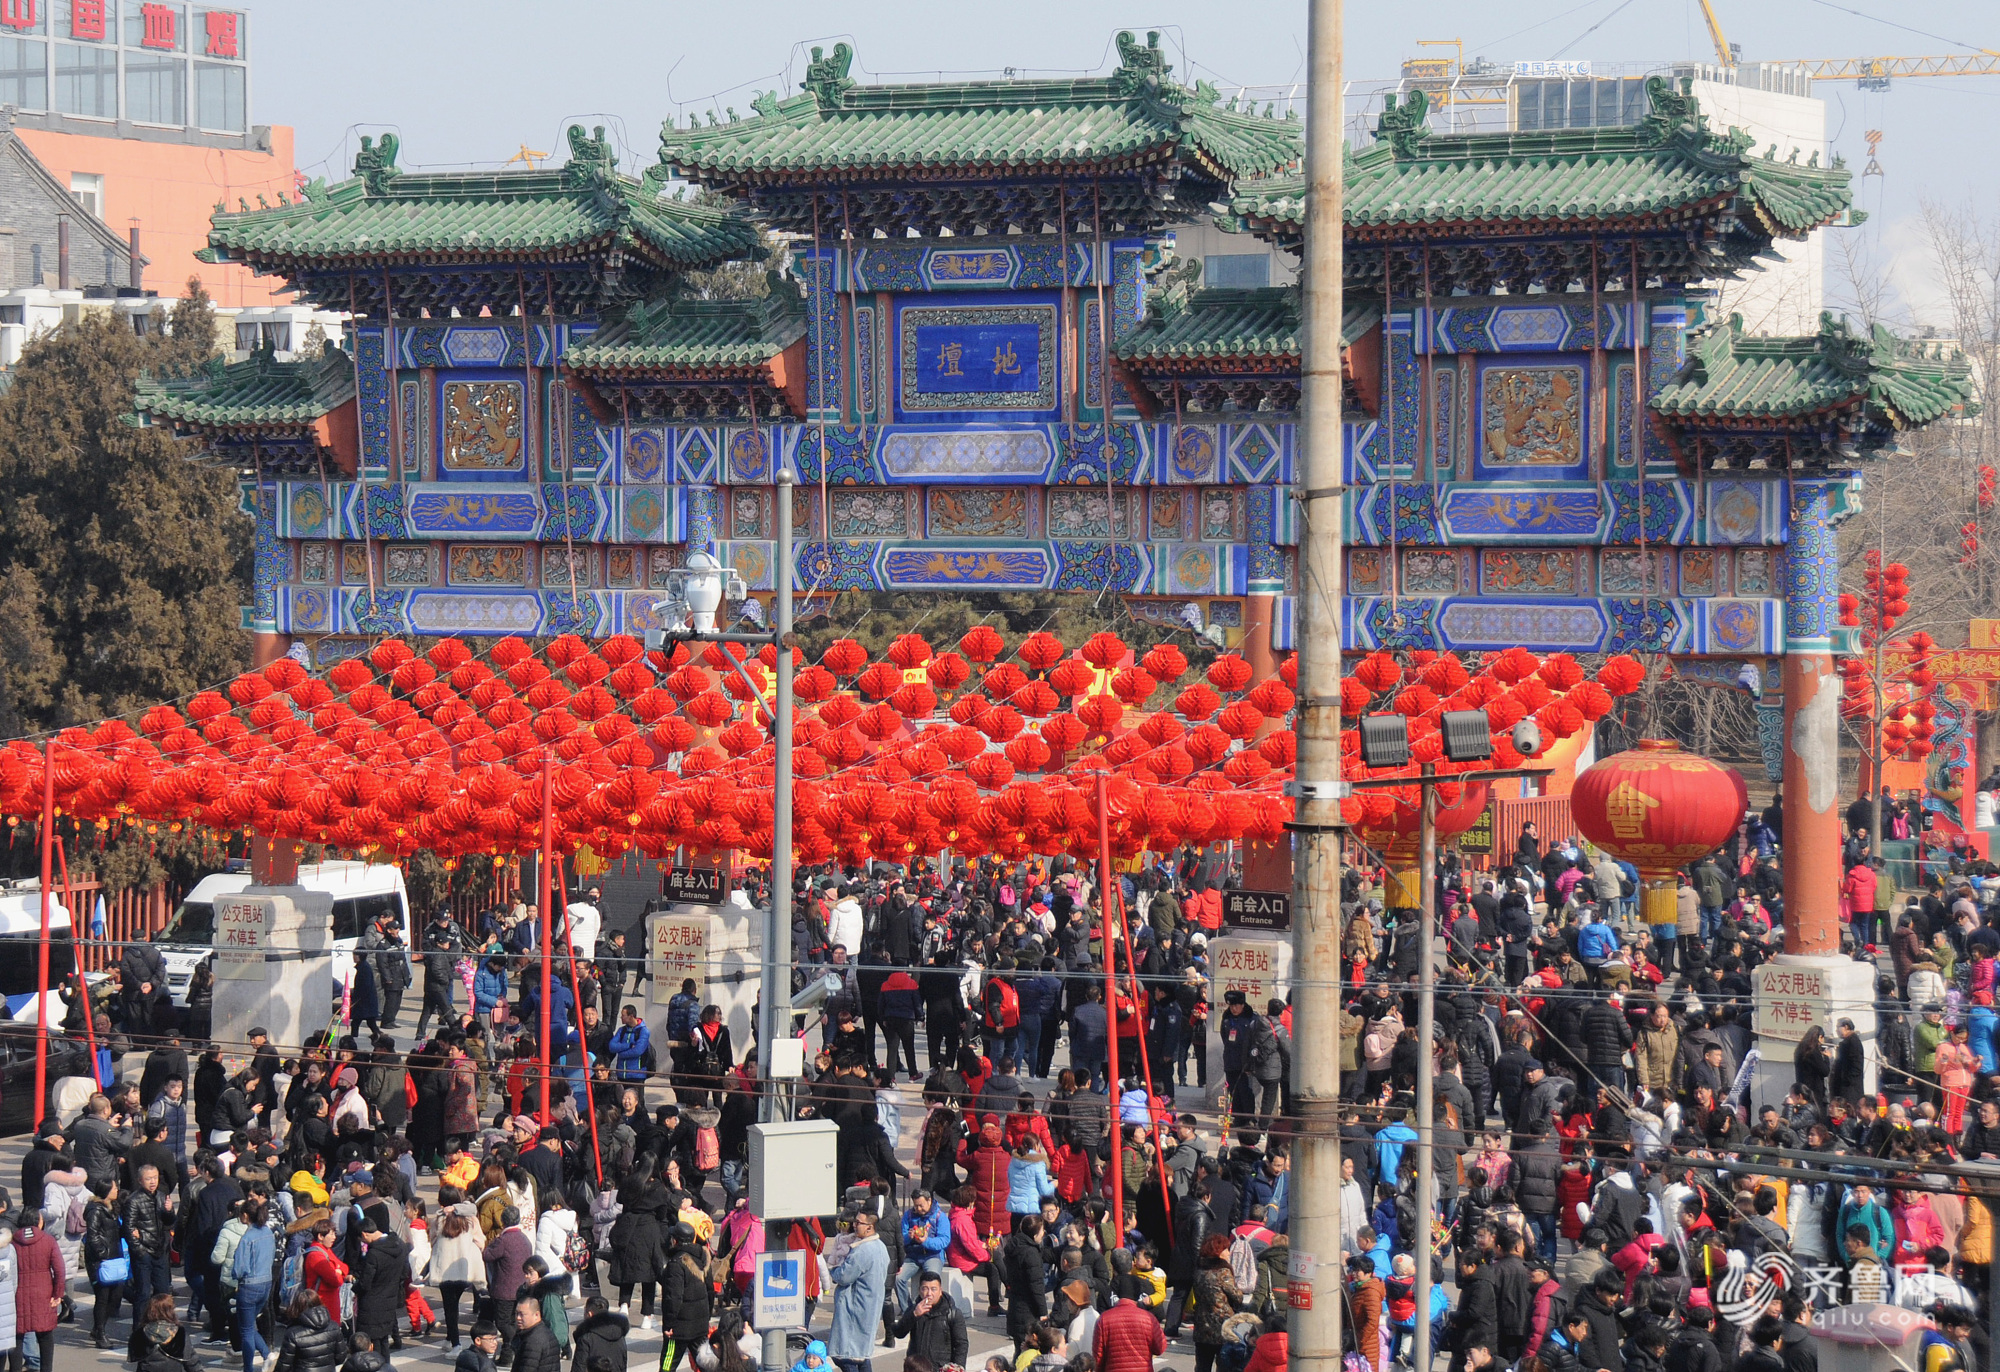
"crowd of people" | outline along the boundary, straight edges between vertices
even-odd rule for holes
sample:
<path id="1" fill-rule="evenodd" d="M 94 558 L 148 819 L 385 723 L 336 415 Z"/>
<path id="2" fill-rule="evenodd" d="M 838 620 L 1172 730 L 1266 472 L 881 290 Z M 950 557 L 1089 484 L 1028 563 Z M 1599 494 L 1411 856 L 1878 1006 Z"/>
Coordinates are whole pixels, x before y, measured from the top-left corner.
<path id="1" fill-rule="evenodd" d="M 463 1371 L 624 1372 L 631 1331 L 660 1331 L 662 1368 L 742 1369 L 760 1358 L 748 1290 L 767 1243 L 803 1253 L 809 1330 L 823 1303 L 831 1326 L 795 1354 L 799 1371 L 868 1372 L 877 1350 L 905 1341 L 906 1372 L 966 1366 L 980 1299 L 1011 1345 L 989 1372 L 1144 1372 L 1173 1345 L 1190 1349 L 1197 1372 L 1275 1372 L 1286 1365 L 1293 1095 L 1290 1002 L 1215 991 L 1209 955 L 1233 872 L 1190 853 L 1117 877 L 1109 946 L 1095 874 L 1066 861 L 802 872 L 792 893 L 797 985 L 832 974 L 839 988 L 799 1031 L 815 1052 L 805 1081 L 776 1087 L 691 980 L 650 1030 L 636 993 L 644 964 L 582 899 L 548 970 L 553 1070 L 540 1074 L 541 953 L 526 911 L 497 911 L 469 931 L 440 910 L 405 951 L 387 926 L 364 939 L 348 1021 L 287 1058 L 259 1031 L 244 1046 L 185 1041 L 157 1005 L 118 1008 L 144 1066 L 47 1121 L 23 1165 L 21 1207 L 0 1230 L 0 1331 L 52 1372 L 58 1325 L 72 1318 L 148 1372 L 193 1368 L 202 1346 L 239 1353 L 245 1372 L 378 1372 L 409 1339 L 441 1339 Z M 1636 874 L 1605 855 L 1524 830 L 1507 864 L 1485 873 L 1440 865 L 1434 1042 L 1418 1041 L 1419 921 L 1384 871 L 1362 863 L 1344 873 L 1341 982 L 1341 1013 L 1340 1285 L 1350 1350 L 1372 1372 L 1410 1363 L 1420 1321 L 1453 1372 L 1503 1365 L 1544 1372 L 1812 1372 L 1812 1309 L 1877 1298 L 1924 1310 L 1964 1364 L 1984 1334 L 1992 1216 L 1955 1161 L 2000 1158 L 2000 1062 L 1994 1059 L 1995 871 L 1975 862 L 1909 896 L 1885 948 L 1852 903 L 1849 954 L 1880 962 L 1872 1059 L 1850 1017 L 1796 1041 L 1757 1041 L 1751 979 L 1783 936 L 1778 823 L 1768 811 L 1682 876 L 1673 925 L 1641 923 Z M 748 1136 L 766 1094 L 783 1089 L 794 1111 L 836 1124 L 839 1212 L 773 1231 L 748 1208 Z M 1784 1100 L 1752 1107 L 1748 1059 L 1785 1050 L 1794 1078 Z M 400 1054 L 397 1034 L 400 959 L 425 979 L 416 1048 Z M 1424 1052 L 1434 1066 L 1432 1137 L 1418 1137 L 1415 1093 Z M 1438 1205 L 1419 1208 L 1415 1172 L 1428 1143 Z M 1742 1274 L 1775 1253 L 1788 1259 L 1768 1291 Z M 1419 1290 L 1414 1254 L 1428 1242 L 1442 1280 Z"/>

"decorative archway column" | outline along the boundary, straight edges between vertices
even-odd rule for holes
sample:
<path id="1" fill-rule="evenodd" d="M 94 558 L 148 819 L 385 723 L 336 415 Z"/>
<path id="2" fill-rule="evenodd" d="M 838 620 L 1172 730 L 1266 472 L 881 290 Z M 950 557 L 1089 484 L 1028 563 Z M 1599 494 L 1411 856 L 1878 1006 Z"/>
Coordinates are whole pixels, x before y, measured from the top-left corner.
<path id="1" fill-rule="evenodd" d="M 285 583 L 290 579 L 290 553 L 278 535 L 277 512 L 277 488 L 274 483 L 243 483 L 240 507 L 255 520 L 255 548 L 253 560 L 253 600 L 248 621 L 252 636 L 253 667 L 260 669 L 285 656 L 292 644 L 291 636 L 280 631 L 278 604 Z"/>
<path id="2" fill-rule="evenodd" d="M 1785 612 L 1783 802 L 1785 952 L 1793 954 L 1835 954 L 1839 951 L 1840 815 L 1838 780 L 1839 703 L 1843 688 L 1832 663 L 1833 633 L 1838 614 L 1838 557 L 1835 524 L 1847 514 L 1846 480 L 1791 481 L 1791 535 L 1787 553 Z"/>
<path id="3" fill-rule="evenodd" d="M 1841 1020 L 1851 1020 L 1864 1042 L 1864 1083 L 1873 1091 L 1876 1075 L 1873 967 L 1840 956 L 1839 888 L 1841 843 L 1838 765 L 1840 682 L 1833 665 L 1839 570 L 1835 527 L 1850 511 L 1847 478 L 1792 479 L 1785 607 L 1786 650 L 1783 662 L 1783 866 L 1785 909 L 1784 952 L 1758 967 L 1755 982 L 1756 1020 L 1764 1049 L 1752 1080 L 1752 1109 L 1781 1100 L 1796 1076 L 1790 1049 L 1816 1024 L 1835 1042 Z"/>

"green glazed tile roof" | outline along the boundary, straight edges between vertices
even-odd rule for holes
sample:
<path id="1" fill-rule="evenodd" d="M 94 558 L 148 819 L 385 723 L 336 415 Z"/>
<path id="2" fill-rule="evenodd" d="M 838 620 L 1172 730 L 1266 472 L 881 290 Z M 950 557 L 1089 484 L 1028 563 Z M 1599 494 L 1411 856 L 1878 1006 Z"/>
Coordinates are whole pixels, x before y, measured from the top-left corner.
<path id="1" fill-rule="evenodd" d="M 1271 172 L 1292 164 L 1301 154 L 1301 124 L 1228 108 L 1205 82 L 1190 90 L 1171 81 L 1155 33 L 1144 46 L 1127 33 L 1118 35 L 1122 66 L 1108 78 L 859 85 L 847 77 L 852 51 L 840 43 L 829 58 L 816 53 L 801 94 L 785 101 L 760 95 L 752 118 L 661 131 L 661 160 L 680 174 L 707 181 L 780 180 L 847 171 L 877 176 L 917 170 L 992 175 L 1050 174 L 1184 158 L 1223 178 Z"/>
<path id="2" fill-rule="evenodd" d="M 806 324 L 805 306 L 794 283 L 775 278 L 766 297 L 743 300 L 703 300 L 673 296 L 633 307 L 622 321 L 608 326 L 565 354 L 568 368 L 586 374 L 659 371 L 754 372 L 803 335 Z"/>
<path id="3" fill-rule="evenodd" d="M 243 261 L 262 268 L 385 260 L 428 261 L 571 258 L 622 249 L 666 267 L 697 267 L 750 254 L 759 248 L 758 230 L 742 213 L 663 198 L 656 182 L 617 175 L 607 148 L 571 128 L 572 160 L 560 169 L 418 175 L 395 168 L 395 135 L 383 135 L 383 146 L 364 146 L 353 178 L 329 189 L 315 184 L 296 202 L 214 214 L 206 255 L 210 260 Z"/>
<path id="4" fill-rule="evenodd" d="M 1155 368 L 1180 369 L 1209 362 L 1281 361 L 1296 365 L 1301 353 L 1297 288 L 1287 287 L 1212 289 L 1183 292 L 1172 287 L 1154 300 L 1147 319 L 1115 345 L 1118 356 L 1144 370 Z M 1344 302 L 1343 345 L 1350 344 L 1381 321 L 1380 303 L 1349 296 Z"/>
<path id="5" fill-rule="evenodd" d="M 1393 230 L 1459 230 L 1472 223 L 1494 231 L 1540 232 L 1568 222 L 1652 220 L 1730 206 L 1765 234 L 1797 237 L 1837 218 L 1850 207 L 1849 174 L 1843 166 L 1819 167 L 1816 155 L 1805 165 L 1754 154 L 1747 134 L 1711 132 L 1694 99 L 1655 77 L 1647 84 L 1653 112 L 1633 126 L 1545 132 L 1456 135 L 1432 133 L 1424 122 L 1429 107 L 1421 90 L 1384 110 L 1373 145 L 1346 157 L 1343 209 L 1349 236 L 1377 237 Z M 1303 228 L 1305 183 L 1295 176 L 1241 182 L 1226 206 L 1232 226 L 1295 241 Z"/>
<path id="6" fill-rule="evenodd" d="M 169 380 L 142 377 L 136 387 L 135 410 L 156 419 L 209 429 L 298 427 L 308 425 L 353 399 L 355 392 L 353 357 L 331 345 L 320 356 L 280 362 L 273 353 L 259 350 L 246 361 L 226 366 L 215 362 L 194 377 Z"/>
<path id="7" fill-rule="evenodd" d="M 1807 421 L 1865 403 L 1869 418 L 1895 430 L 1931 422 L 1971 404 L 1974 390 L 1969 363 L 1959 353 L 1900 339 L 1878 325 L 1865 335 L 1852 331 L 1845 321 L 1823 314 L 1820 330 L 1812 336 L 1766 337 L 1743 335 L 1739 315 L 1697 341 L 1679 375 L 1649 402 L 1658 413 L 1675 418 L 1745 424 Z"/>

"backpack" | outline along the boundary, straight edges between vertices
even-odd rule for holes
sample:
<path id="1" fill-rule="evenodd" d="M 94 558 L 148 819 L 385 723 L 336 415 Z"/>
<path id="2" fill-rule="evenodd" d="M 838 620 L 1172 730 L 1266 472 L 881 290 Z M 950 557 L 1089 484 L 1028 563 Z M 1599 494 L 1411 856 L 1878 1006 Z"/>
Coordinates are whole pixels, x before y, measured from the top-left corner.
<path id="1" fill-rule="evenodd" d="M 1019 1026 L 1020 1012 L 1018 993 L 1011 984 L 1003 980 L 997 980 L 990 983 L 988 988 L 986 1017 L 989 1027 L 1002 1031 L 1011 1030 Z"/>
<path id="2" fill-rule="evenodd" d="M 565 1241 L 562 1257 L 564 1265 L 569 1272 L 574 1273 L 583 1271 L 591 1264 L 594 1254 L 591 1242 L 580 1231 L 573 1231 Z"/>
<path id="3" fill-rule="evenodd" d="M 1253 1292 L 1257 1284 L 1257 1269 L 1256 1256 L 1248 1237 L 1238 1234 L 1231 1240 L 1228 1251 L 1229 1266 L 1239 1291 Z"/>
<path id="4" fill-rule="evenodd" d="M 697 1128 L 695 1138 L 695 1165 L 697 1169 L 705 1172 L 713 1170 L 720 1165 L 719 1137 L 715 1127 L 705 1125 Z"/>

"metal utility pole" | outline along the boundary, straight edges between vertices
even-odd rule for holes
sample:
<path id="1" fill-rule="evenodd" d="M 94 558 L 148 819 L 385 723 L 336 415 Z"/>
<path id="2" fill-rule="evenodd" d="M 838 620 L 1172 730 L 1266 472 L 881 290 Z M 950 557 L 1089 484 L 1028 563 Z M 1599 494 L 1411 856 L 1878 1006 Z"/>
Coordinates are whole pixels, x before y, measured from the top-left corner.
<path id="1" fill-rule="evenodd" d="M 1417 1127 L 1417 1222 L 1425 1230 L 1414 1239 L 1415 1285 L 1421 1309 L 1414 1328 L 1414 1366 L 1417 1372 L 1431 1372 L 1433 1361 L 1428 1295 L 1433 1282 L 1433 1253 L 1427 1228 L 1436 1206 L 1435 1150 L 1435 1047 L 1436 936 L 1437 796 L 1435 785 L 1424 784 L 1421 793 L 1419 864 L 1419 892 L 1420 922 L 1418 1026 L 1419 1044 L 1416 1089 Z M 1421 766 L 1426 780 L 1434 773 L 1431 763 Z"/>
<path id="2" fill-rule="evenodd" d="M 771 1078 L 772 1046 L 791 1026 L 791 998 L 792 826 L 793 674 L 791 638 L 793 630 L 793 471 L 781 466 L 776 473 L 778 575 L 773 629 L 775 646 L 773 713 L 774 732 L 773 847 L 769 885 L 769 902 L 761 970 L 758 1033 L 761 1092 L 758 1119 L 768 1123 L 778 1118 L 775 1084 Z"/>
<path id="3" fill-rule="evenodd" d="M 791 1030 L 792 894 L 793 748 L 793 489 L 796 477 L 789 467 L 780 466 L 775 474 L 778 566 L 772 640 L 775 646 L 773 709 L 774 764 L 772 854 L 761 969 L 758 1025 L 759 1091 L 758 1120 L 767 1124 L 782 1118 L 772 1071 L 774 1044 Z M 785 1330 L 781 1328 L 764 1329 L 760 1368 L 779 1372 L 789 1364 Z M 787 1246 L 790 1220 L 765 1221 L 765 1248 L 773 1251 Z"/>
<path id="4" fill-rule="evenodd" d="M 1302 1119 L 1293 1147 L 1290 1204 L 1290 1356 L 1296 1372 L 1336 1372 L 1342 1361 L 1341 1310 L 1344 1288 L 1339 1227 L 1340 1151 L 1339 1127 L 1341 878 L 1340 612 L 1343 586 L 1341 558 L 1343 411 L 1341 376 L 1343 233 L 1341 162 L 1343 147 L 1342 0 L 1310 0 L 1305 172 L 1307 181 L 1302 310 L 1303 338 L 1300 455 L 1296 490 L 1303 531 L 1299 547 L 1297 752 L 1293 984 L 1307 990 L 1294 1001 L 1293 1095 Z"/>

